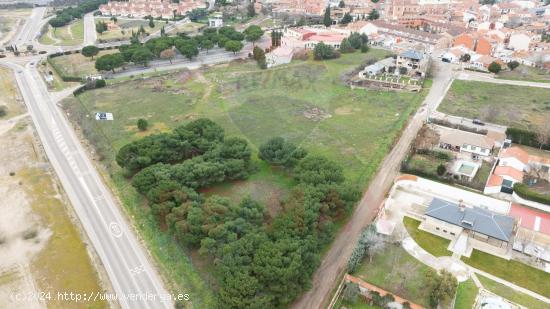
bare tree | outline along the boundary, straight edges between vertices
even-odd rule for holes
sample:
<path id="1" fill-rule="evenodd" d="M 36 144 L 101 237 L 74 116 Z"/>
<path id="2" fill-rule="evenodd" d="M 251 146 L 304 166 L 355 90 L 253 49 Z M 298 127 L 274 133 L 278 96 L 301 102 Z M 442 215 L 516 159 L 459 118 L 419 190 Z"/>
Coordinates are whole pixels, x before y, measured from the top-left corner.
<path id="1" fill-rule="evenodd" d="M 161 59 L 168 59 L 172 65 L 172 60 L 174 59 L 176 55 L 175 51 L 171 48 L 169 49 L 168 49 L 161 51 L 160 56 Z"/>
<path id="2" fill-rule="evenodd" d="M 550 123 L 546 122 L 545 123 L 537 128 L 536 135 L 536 139 L 540 146 L 539 148 L 542 149 L 542 147 L 548 144 L 550 139 Z"/>

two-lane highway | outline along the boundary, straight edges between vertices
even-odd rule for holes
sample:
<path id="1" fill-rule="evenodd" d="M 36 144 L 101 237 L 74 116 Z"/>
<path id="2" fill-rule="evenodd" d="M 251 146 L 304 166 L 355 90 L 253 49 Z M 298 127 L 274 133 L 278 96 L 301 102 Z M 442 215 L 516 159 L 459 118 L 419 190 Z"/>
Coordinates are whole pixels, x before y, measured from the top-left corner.
<path id="1" fill-rule="evenodd" d="M 31 15 L 27 19 L 21 30 L 16 35 L 11 42 L 11 44 L 15 44 L 18 47 L 22 45 L 32 44 L 32 42 L 36 37 L 40 30 L 41 22 L 43 18 L 46 11 L 46 7 L 37 7 L 32 10 Z"/>
<path id="2" fill-rule="evenodd" d="M 0 63 L 13 69 L 22 95 L 30 113 L 47 155 L 62 183 L 64 188 L 110 279 L 118 301 L 123 308 L 173 308 L 173 300 L 163 287 L 163 283 L 129 225 L 125 220 L 112 195 L 103 182 L 72 129 L 50 97 L 39 73 L 33 65 L 29 64 L 25 67 L 4 61 Z"/>

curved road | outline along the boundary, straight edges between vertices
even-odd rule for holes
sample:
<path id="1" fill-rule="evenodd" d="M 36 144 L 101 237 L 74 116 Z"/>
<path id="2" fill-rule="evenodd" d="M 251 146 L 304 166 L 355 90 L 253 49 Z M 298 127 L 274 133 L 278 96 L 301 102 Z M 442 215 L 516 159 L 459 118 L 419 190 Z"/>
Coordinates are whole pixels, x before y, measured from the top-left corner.
<path id="1" fill-rule="evenodd" d="M 338 283 L 339 276 L 344 272 L 350 255 L 358 240 L 361 232 L 368 224 L 372 222 L 377 213 L 379 208 L 399 171 L 400 164 L 405 157 L 411 143 L 426 119 L 429 112 L 437 109 L 450 86 L 452 79 L 451 66 L 435 61 L 436 73 L 431 88 L 421 107 L 414 116 L 404 130 L 400 138 L 389 154 L 385 157 L 375 177 L 370 183 L 366 192 L 350 219 L 334 240 L 331 247 L 322 260 L 320 266 L 314 274 L 311 290 L 304 294 L 294 302 L 292 307 L 300 309 L 323 308 L 328 305 L 334 289 Z"/>

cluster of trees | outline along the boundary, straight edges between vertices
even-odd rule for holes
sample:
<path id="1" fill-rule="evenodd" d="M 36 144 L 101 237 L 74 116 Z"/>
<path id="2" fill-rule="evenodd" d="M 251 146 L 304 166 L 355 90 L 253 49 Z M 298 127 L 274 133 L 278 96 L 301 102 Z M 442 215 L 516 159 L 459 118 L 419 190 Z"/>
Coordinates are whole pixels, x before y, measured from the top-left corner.
<path id="1" fill-rule="evenodd" d="M 430 268 L 426 274 L 427 284 L 426 289 L 430 291 L 429 298 L 431 308 L 438 308 L 440 303 L 446 303 L 453 299 L 455 295 L 458 284 L 457 279 L 449 272 L 443 269 L 439 275 L 436 271 Z"/>
<path id="2" fill-rule="evenodd" d="M 340 45 L 340 51 L 343 53 L 349 53 L 357 51 L 355 50 L 360 50 L 364 52 L 368 51 L 368 36 L 365 34 L 361 34 L 354 32 L 347 38 L 343 39 Z"/>
<path id="3" fill-rule="evenodd" d="M 263 49 L 257 46 L 255 46 L 253 50 L 253 58 L 257 61 L 258 65 L 261 69 L 266 69 L 267 67 L 267 65 L 265 53 Z"/>
<path id="4" fill-rule="evenodd" d="M 314 52 L 313 50 L 315 60 L 319 60 L 332 59 L 340 57 L 340 53 L 337 51 L 331 46 L 323 43 L 324 42 L 319 42 L 314 48 Z"/>
<path id="5" fill-rule="evenodd" d="M 240 203 L 234 203 L 225 198 L 214 196 L 205 198 L 194 190 L 225 180 L 247 178 L 251 153 L 247 141 L 237 138 L 225 138 L 223 130 L 215 123 L 206 119 L 200 119 L 177 128 L 173 132 L 148 136 L 125 145 L 118 152 L 116 158 L 118 164 L 133 174 L 132 185 L 148 199 L 153 214 L 182 245 L 198 249 L 202 256 L 212 262 L 219 281 L 219 301 L 227 308 L 277 308 L 287 305 L 310 284 L 310 278 L 319 263 L 321 247 L 330 241 L 334 228 L 334 220 L 351 209 L 361 192 L 345 182 L 342 169 L 339 165 L 323 157 L 307 156 L 304 150 L 281 138 L 271 139 L 260 147 L 260 158 L 271 164 L 284 166 L 289 168 L 298 184 L 283 203 L 281 213 L 267 224 L 266 212 L 263 205 L 249 198 L 244 198 Z"/>
<path id="6" fill-rule="evenodd" d="M 107 0 L 95 0 L 91 1 L 86 1 L 81 3 L 75 7 L 70 7 L 60 10 L 56 12 L 56 17 L 50 19 L 48 23 L 55 29 L 56 28 L 64 26 L 71 22 L 73 20 L 82 18 L 83 15 L 87 13 L 98 9 L 99 5 L 107 3 Z"/>
<path id="7" fill-rule="evenodd" d="M 197 8 L 190 11 L 186 14 L 189 19 L 194 22 L 196 22 L 206 17 L 208 13 L 207 9 L 203 8 Z"/>
<path id="8" fill-rule="evenodd" d="M 256 42 L 263 34 L 263 30 L 257 26 L 250 26 L 242 33 L 237 31 L 232 27 L 226 26 L 218 29 L 212 28 L 205 29 L 201 35 L 190 37 L 182 33 L 177 36 L 163 36 L 149 40 L 144 44 L 140 43 L 137 39 L 132 41 L 131 45 L 123 45 L 119 47 L 119 53 L 101 56 L 96 61 L 96 69 L 102 71 L 113 70 L 124 65 L 124 63 L 130 62 L 146 66 L 148 62 L 155 58 L 160 58 L 172 60 L 176 56 L 175 49 L 190 60 L 198 54 L 200 49 L 208 51 L 216 46 L 226 49 L 235 53 L 241 50 L 244 46 L 242 42 L 245 39 L 251 42 Z"/>

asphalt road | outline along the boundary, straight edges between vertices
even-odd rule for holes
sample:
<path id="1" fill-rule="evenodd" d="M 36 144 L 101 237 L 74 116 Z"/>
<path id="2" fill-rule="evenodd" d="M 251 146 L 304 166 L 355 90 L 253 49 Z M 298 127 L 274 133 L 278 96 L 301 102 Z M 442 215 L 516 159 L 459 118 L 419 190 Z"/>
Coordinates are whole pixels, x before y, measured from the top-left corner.
<path id="1" fill-rule="evenodd" d="M 90 12 L 90 13 L 84 15 L 84 35 L 83 46 L 86 46 L 91 45 L 95 43 L 97 39 L 97 35 L 93 13 L 94 12 Z"/>
<path id="2" fill-rule="evenodd" d="M 15 44 L 18 48 L 23 45 L 32 44 L 33 40 L 37 37 L 37 35 L 40 31 L 41 22 L 43 18 L 46 11 L 46 7 L 37 7 L 32 10 L 31 15 L 27 19 L 21 30 L 18 32 L 11 42 L 11 44 Z"/>
<path id="3" fill-rule="evenodd" d="M 550 83 L 538 82 L 527 81 L 517 80 L 511 80 L 495 78 L 490 74 L 486 73 L 482 73 L 470 72 L 465 71 L 460 73 L 457 77 L 457 79 L 463 80 L 484 82 L 500 84 L 509 85 L 523 86 L 532 87 L 546 88 L 550 88 Z"/>
<path id="4" fill-rule="evenodd" d="M 123 216 L 110 192 L 103 182 L 72 129 L 57 107 L 52 101 L 37 70 L 30 63 L 24 67 L 14 63 L 3 61 L 0 63 L 14 70 L 19 87 L 48 157 L 61 181 L 76 212 L 109 277 L 120 304 L 124 308 L 173 308 L 173 300 L 164 288 L 161 280 L 149 259 L 147 254 L 138 241 L 130 225 Z"/>
<path id="5" fill-rule="evenodd" d="M 345 271 L 348 259 L 359 238 L 361 231 L 373 221 L 385 197 L 386 192 L 391 188 L 395 178 L 399 173 L 399 168 L 408 151 L 410 145 L 425 121 L 430 111 L 436 110 L 446 93 L 452 81 L 451 66 L 434 61 L 436 68 L 432 86 L 422 105 L 404 130 L 399 140 L 382 162 L 378 171 L 350 219 L 336 237 L 331 247 L 322 260 L 320 266 L 314 274 L 311 289 L 294 302 L 292 307 L 300 309 L 313 308 L 323 308 L 327 306 L 332 296 L 332 292 L 338 283 L 339 276 Z"/>

